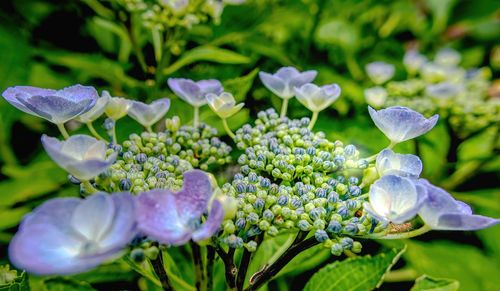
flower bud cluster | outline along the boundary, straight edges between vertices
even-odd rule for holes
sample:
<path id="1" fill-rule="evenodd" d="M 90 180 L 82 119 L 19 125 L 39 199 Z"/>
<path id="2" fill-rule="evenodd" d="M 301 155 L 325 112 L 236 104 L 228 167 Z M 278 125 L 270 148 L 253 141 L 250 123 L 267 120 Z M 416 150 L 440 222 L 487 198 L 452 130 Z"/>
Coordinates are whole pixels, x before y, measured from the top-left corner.
<path id="1" fill-rule="evenodd" d="M 391 81 L 382 86 L 378 85 L 365 91 L 366 100 L 372 106 L 377 108 L 395 106 L 402 106 L 411 108 L 427 116 L 438 113 L 443 117 L 449 119 L 451 125 L 457 133 L 464 138 L 470 134 L 493 124 L 500 122 L 500 102 L 489 93 L 491 84 L 491 69 L 483 68 L 466 70 L 459 65 L 460 59 L 460 54 L 450 49 L 443 49 L 437 53 L 434 60 L 430 61 L 415 51 L 409 51 L 403 60 L 408 72 L 408 79 L 399 81 Z"/>
<path id="2" fill-rule="evenodd" d="M 332 142 L 326 139 L 323 133 L 315 133 L 308 129 L 309 119 L 293 120 L 279 117 L 273 108 L 259 113 L 255 126 L 246 125 L 237 131 L 235 140 L 239 148 L 245 151 L 238 159 L 240 166 L 240 173 L 236 174 L 233 181 L 222 187 L 223 192 L 238 200 L 238 210 L 235 217 L 223 223 L 222 241 L 231 247 L 246 247 L 249 251 L 253 250 L 254 236 L 263 233 L 273 236 L 283 231 L 304 231 L 312 234 L 335 254 L 339 254 L 346 250 L 360 251 L 361 245 L 353 241 L 351 237 L 379 231 L 381 227 L 376 228 L 377 222 L 366 216 L 363 211 L 362 206 L 367 197 L 363 193 L 364 187 L 361 183 L 363 172 L 369 165 L 368 161 L 359 158 L 359 152 L 354 145 L 344 145 L 341 141 Z"/>
<path id="3" fill-rule="evenodd" d="M 129 191 L 133 193 L 137 193 L 157 188 L 164 189 L 179 190 L 182 185 L 182 174 L 187 171 L 196 168 L 203 170 L 227 164 L 231 162 L 230 152 L 232 148 L 216 137 L 217 133 L 215 129 L 202 123 L 198 127 L 186 126 L 179 127 L 169 126 L 170 130 L 158 133 L 144 132 L 140 134 L 132 134 L 127 141 L 123 142 L 123 148 L 117 161 L 112 165 L 108 171 L 96 178 L 96 185 L 104 190 L 110 191 Z"/>

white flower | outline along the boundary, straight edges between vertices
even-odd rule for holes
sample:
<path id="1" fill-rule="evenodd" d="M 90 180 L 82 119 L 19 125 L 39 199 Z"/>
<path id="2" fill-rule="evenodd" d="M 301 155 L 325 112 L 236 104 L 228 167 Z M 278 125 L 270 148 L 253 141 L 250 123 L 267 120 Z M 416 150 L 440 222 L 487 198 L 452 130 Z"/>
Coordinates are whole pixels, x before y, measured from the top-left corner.
<path id="1" fill-rule="evenodd" d="M 110 98 L 108 103 L 105 109 L 105 112 L 108 117 L 116 121 L 117 120 L 122 118 L 127 115 L 129 109 L 131 105 L 131 103 L 128 99 L 120 97 L 111 97 L 107 91 L 103 91 L 103 96 L 107 95 Z"/>
<path id="2" fill-rule="evenodd" d="M 336 84 L 327 85 L 320 87 L 312 83 L 308 83 L 300 87 L 295 87 L 294 89 L 297 100 L 312 112 L 317 112 L 321 111 L 330 106 L 333 102 L 337 100 L 340 95 L 341 91 L 340 87 Z"/>
<path id="3" fill-rule="evenodd" d="M 106 158 L 106 142 L 84 135 L 74 135 L 64 141 L 60 141 L 55 138 L 42 135 L 42 144 L 50 157 L 62 168 L 78 179 L 87 181 L 103 172 L 114 163 L 117 157 L 116 151 Z"/>
<path id="4" fill-rule="evenodd" d="M 76 120 L 82 123 L 89 123 L 94 121 L 100 117 L 103 114 L 110 99 L 110 98 L 109 94 L 105 91 L 104 91 L 101 97 L 97 99 L 96 103 L 88 112 L 84 113 L 77 117 L 76 116 Z"/>
<path id="5" fill-rule="evenodd" d="M 399 143 L 422 135 L 431 130 L 436 124 L 439 117 L 437 114 L 427 119 L 421 114 L 415 111 L 405 107 L 394 106 L 386 109 L 378 110 L 368 107 L 370 115 L 376 126 L 390 139 L 392 143 Z"/>
<path id="6" fill-rule="evenodd" d="M 403 62 L 408 73 L 412 74 L 416 74 L 422 67 L 427 61 L 426 57 L 415 50 L 410 50 L 405 53 L 403 60 Z"/>
<path id="7" fill-rule="evenodd" d="M 221 119 L 225 119 L 237 113 L 244 105 L 244 103 L 237 104 L 232 94 L 227 92 L 223 92 L 218 97 L 216 94 L 210 93 L 206 95 L 207 100 L 210 107 Z"/>
<path id="8" fill-rule="evenodd" d="M 379 62 L 373 62 L 366 65 L 365 69 L 368 75 L 368 76 L 372 81 L 374 83 L 378 85 L 382 84 L 389 80 L 394 76 L 395 70 L 394 65 L 383 62 L 377 61 Z"/>
<path id="9" fill-rule="evenodd" d="M 386 100 L 387 100 L 388 94 L 387 90 L 384 88 L 380 86 L 376 86 L 376 87 L 369 88 L 364 91 L 364 95 L 366 100 L 368 104 L 377 108 L 378 108 L 384 105 Z"/>
<path id="10" fill-rule="evenodd" d="M 166 98 L 153 101 L 150 105 L 141 102 L 135 101 L 131 101 L 131 106 L 128 112 L 129 116 L 138 122 L 142 125 L 146 127 L 150 127 L 157 122 L 166 114 L 170 107 L 170 99 Z"/>
<path id="11" fill-rule="evenodd" d="M 451 83 L 449 82 L 442 82 L 436 84 L 428 85 L 426 88 L 426 94 L 431 97 L 434 98 L 443 99 L 447 99 L 458 96 L 464 89 L 463 85 Z"/>
<path id="12" fill-rule="evenodd" d="M 392 175 L 388 175 L 382 177 L 371 185 L 369 195 L 369 203 L 364 203 L 364 209 L 373 216 L 385 223 L 390 222 L 397 224 L 403 223 L 415 217 L 422 204 L 426 197 L 426 191 L 421 187 L 417 187 L 411 179 Z"/>
<path id="13" fill-rule="evenodd" d="M 456 66 L 460 63 L 461 59 L 461 57 L 460 53 L 453 49 L 449 48 L 441 48 L 437 53 L 434 59 L 434 62 L 440 65 L 449 66 Z"/>
<path id="14" fill-rule="evenodd" d="M 395 175 L 415 178 L 419 176 L 422 171 L 422 163 L 419 157 L 415 155 L 407 154 L 401 154 L 395 153 L 389 149 L 385 149 L 378 154 L 376 161 L 376 168 L 380 176 L 391 175 Z"/>

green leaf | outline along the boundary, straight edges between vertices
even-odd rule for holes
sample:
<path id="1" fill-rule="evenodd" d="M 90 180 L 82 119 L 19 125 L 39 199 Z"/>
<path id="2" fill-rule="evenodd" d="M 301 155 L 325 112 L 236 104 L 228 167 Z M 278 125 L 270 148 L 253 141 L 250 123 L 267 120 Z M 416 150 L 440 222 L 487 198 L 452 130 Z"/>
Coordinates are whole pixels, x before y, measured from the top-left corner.
<path id="1" fill-rule="evenodd" d="M 416 280 L 414 285 L 411 289 L 411 291 L 455 291 L 459 289 L 459 282 L 455 280 L 451 279 L 445 279 L 433 278 L 426 275 L 423 275 Z"/>
<path id="2" fill-rule="evenodd" d="M 247 94 L 251 88 L 253 84 L 255 78 L 260 68 L 256 68 L 244 76 L 231 79 L 224 81 L 223 84 L 225 91 L 232 93 L 238 102 L 244 101 Z"/>
<path id="3" fill-rule="evenodd" d="M 27 274 L 23 271 L 20 276 L 16 270 L 10 270 L 9 264 L 5 266 L 0 266 L 0 291 L 28 291 L 30 290 L 29 286 L 29 282 Z"/>
<path id="4" fill-rule="evenodd" d="M 67 278 L 62 278 L 59 277 L 55 278 L 51 278 L 44 281 L 43 283 L 46 289 L 50 291 L 65 291 L 69 290 L 76 291 L 93 291 L 97 290 L 93 288 L 88 283 L 75 280 Z"/>
<path id="5" fill-rule="evenodd" d="M 16 226 L 24 215 L 30 211 L 30 208 L 24 207 L 20 207 L 18 208 L 10 209 L 6 209 L 0 208 L 0 231 Z"/>
<path id="6" fill-rule="evenodd" d="M 379 287 L 382 284 L 384 276 L 397 261 L 406 248 L 404 247 L 400 249 L 395 248 L 387 252 L 379 254 L 373 257 L 369 255 L 362 257 L 350 258 L 340 262 L 335 262 L 326 266 L 313 275 L 304 288 L 305 291 L 310 291 L 319 290 L 323 291 L 342 290 L 372 290 Z"/>
<path id="7" fill-rule="evenodd" d="M 72 276 L 71 278 L 78 281 L 84 281 L 92 284 L 93 283 L 113 282 L 120 281 L 132 281 L 136 278 L 136 274 L 135 274 L 130 266 L 123 262 L 119 261 L 114 263 L 102 265 L 90 271 Z"/>
<path id="8" fill-rule="evenodd" d="M 415 241 L 406 241 L 408 248 L 403 257 L 411 267 L 421 274 L 427 274 L 437 277 L 451 278 L 459 281 L 462 290 L 496 290 L 500 283 L 500 278 L 498 275 L 500 271 L 497 261 L 486 255 L 482 251 L 475 247 L 444 241 L 434 241 L 431 243 L 426 243 Z"/>
<path id="9" fill-rule="evenodd" d="M 278 273 L 277 277 L 282 276 L 293 276 L 312 269 L 320 265 L 332 256 L 330 250 L 325 248 L 321 246 L 315 246 L 300 253 L 294 258 Z"/>
<path id="10" fill-rule="evenodd" d="M 185 53 L 175 62 L 170 66 L 164 69 L 164 74 L 169 75 L 175 72 L 181 68 L 187 65 L 197 62 L 202 61 L 206 61 L 225 64 L 246 64 L 251 62 L 251 59 L 246 56 L 237 53 L 229 50 L 216 47 L 208 46 L 201 46 L 190 50 Z"/>
<path id="11" fill-rule="evenodd" d="M 318 28 L 316 32 L 316 41 L 321 44 L 328 45 L 334 45 L 339 46 L 343 49 L 347 51 L 353 52 L 357 50 L 359 46 L 360 38 L 358 28 L 348 22 L 341 19 L 334 19 L 322 24 Z"/>

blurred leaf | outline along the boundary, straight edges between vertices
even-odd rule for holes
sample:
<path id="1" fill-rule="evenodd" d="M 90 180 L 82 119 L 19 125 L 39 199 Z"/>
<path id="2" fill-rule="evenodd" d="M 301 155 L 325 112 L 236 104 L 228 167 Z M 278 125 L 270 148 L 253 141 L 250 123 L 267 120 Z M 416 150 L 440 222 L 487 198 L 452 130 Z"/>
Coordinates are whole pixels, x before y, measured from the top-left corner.
<path id="1" fill-rule="evenodd" d="M 244 101 L 248 92 L 251 88 L 253 84 L 254 80 L 256 76 L 259 71 L 259 68 L 256 68 L 246 75 L 241 77 L 239 77 L 224 81 L 223 84 L 224 90 L 233 94 L 235 98 L 238 102 Z"/>
<path id="2" fill-rule="evenodd" d="M 206 46 L 201 46 L 190 50 L 183 54 L 178 60 L 168 67 L 164 69 L 163 73 L 166 75 L 169 75 L 175 72 L 181 68 L 192 63 L 202 61 L 206 61 L 227 64 L 246 64 L 251 62 L 251 59 L 245 56 L 229 50 L 216 47 Z"/>
<path id="3" fill-rule="evenodd" d="M 357 50 L 359 46 L 359 33 L 356 27 L 350 23 L 341 19 L 333 19 L 319 25 L 315 37 L 317 42 L 321 44 L 328 45 L 335 45 L 340 47 L 347 51 L 353 52 Z"/>
<path id="4" fill-rule="evenodd" d="M 305 291 L 309 291 L 320 290 L 324 291 L 341 290 L 372 290 L 379 287 L 382 284 L 385 273 L 389 271 L 392 266 L 397 262 L 401 254 L 405 252 L 404 246 L 402 249 L 393 249 L 387 252 L 376 255 L 372 257 L 369 255 L 361 257 L 350 258 L 340 262 L 335 262 L 328 265 L 321 269 L 313 275 L 304 288 Z"/>
<path id="5" fill-rule="evenodd" d="M 414 285 L 411 289 L 411 291 L 457 291 L 460 285 L 458 281 L 450 279 L 443 279 L 433 278 L 426 275 L 423 275 L 416 280 Z"/>
<path id="6" fill-rule="evenodd" d="M 28 277 L 26 272 L 23 271 L 19 276 L 17 270 L 10 270 L 9 264 L 5 266 L 0 266 L 0 291 L 28 291 L 30 290 Z"/>
<path id="7" fill-rule="evenodd" d="M 446 172 L 444 170 L 447 165 L 447 155 L 450 144 L 450 139 L 446 128 L 442 122 L 439 122 L 432 130 L 416 140 L 419 144 L 420 148 L 420 156 L 424 165 L 423 176 L 434 182 L 439 181 L 441 176 Z"/>
<path id="8" fill-rule="evenodd" d="M 451 11 L 455 4 L 456 4 L 457 0 L 426 0 L 425 2 L 433 15 L 433 24 L 431 32 L 432 36 L 443 32 L 446 27 Z"/>
<path id="9" fill-rule="evenodd" d="M 434 277 L 441 277 L 459 280 L 462 290 L 496 290 L 500 284 L 499 265 L 480 250 L 474 247 L 445 241 L 434 241 L 430 243 L 426 243 L 415 241 L 406 241 L 408 248 L 404 256 L 408 264 L 418 272 L 422 274 L 427 274 Z"/>
<path id="10" fill-rule="evenodd" d="M 25 207 L 21 207 L 19 208 L 15 208 L 11 209 L 5 208 L 0 208 L 0 231 L 13 227 L 17 225 L 24 215 L 30 211 L 30 208 Z"/>
<path id="11" fill-rule="evenodd" d="M 277 276 L 294 276 L 319 266 L 328 259 L 332 257 L 331 253 L 329 249 L 325 248 L 320 245 L 306 250 L 300 253 L 294 258 L 281 270 Z"/>
<path id="12" fill-rule="evenodd" d="M 132 281 L 136 279 L 136 275 L 133 271 L 130 266 L 124 263 L 119 261 L 111 264 L 100 265 L 99 267 L 90 271 L 72 276 L 70 278 L 79 281 L 84 281 L 92 284 L 97 283 L 111 282 L 122 281 Z"/>
<path id="13" fill-rule="evenodd" d="M 93 288 L 88 283 L 84 282 L 82 282 L 67 278 L 61 278 L 57 277 L 59 278 L 51 278 L 44 281 L 44 285 L 47 290 L 50 291 L 65 291 L 69 290 L 76 291 L 93 291 L 97 290 Z"/>

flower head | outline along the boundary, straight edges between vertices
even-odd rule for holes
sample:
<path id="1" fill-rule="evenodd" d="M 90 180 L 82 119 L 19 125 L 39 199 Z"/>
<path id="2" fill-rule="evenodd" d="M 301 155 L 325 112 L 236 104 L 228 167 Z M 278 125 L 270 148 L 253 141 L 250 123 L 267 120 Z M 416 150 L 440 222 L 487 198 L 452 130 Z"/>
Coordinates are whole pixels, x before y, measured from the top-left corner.
<path id="1" fill-rule="evenodd" d="M 369 88 L 364 91 L 364 95 L 366 100 L 368 104 L 377 108 L 383 106 L 388 97 L 388 93 L 386 89 L 380 86 L 376 86 L 376 87 Z"/>
<path id="2" fill-rule="evenodd" d="M 416 74 L 422 67 L 427 61 L 427 58 L 416 50 L 410 50 L 405 53 L 403 60 L 403 63 L 407 71 L 411 74 Z"/>
<path id="3" fill-rule="evenodd" d="M 456 200 L 448 193 L 444 190 L 431 184 L 426 180 L 420 179 L 418 183 L 427 193 L 427 197 L 418 213 L 422 220 L 433 229 L 440 230 L 476 230 L 486 228 L 493 225 L 498 224 L 500 220 L 484 216 L 472 214 L 470 206 L 460 201 Z"/>
<path id="4" fill-rule="evenodd" d="M 421 114 L 415 111 L 405 107 L 394 106 L 377 111 L 370 107 L 368 107 L 370 115 L 376 126 L 390 139 L 392 143 L 399 143 L 422 135 L 431 130 L 436 124 L 439 117 L 437 114 L 427 119 Z"/>
<path id="5" fill-rule="evenodd" d="M 11 87 L 4 91 L 2 95 L 6 100 L 21 111 L 43 118 L 55 124 L 62 124 L 90 110 L 95 104 L 98 98 L 98 92 L 92 87 L 79 85 L 76 85 L 59 90 L 46 89 L 28 86 L 21 86 Z"/>
<path id="6" fill-rule="evenodd" d="M 464 89 L 463 85 L 447 82 L 442 82 L 436 84 L 428 85 L 426 88 L 426 94 L 431 97 L 435 98 L 446 99 L 458 96 Z"/>
<path id="7" fill-rule="evenodd" d="M 135 236 L 135 207 L 133 197 L 127 193 L 118 193 L 111 195 L 104 193 L 97 193 L 83 200 L 75 198 L 59 198 L 50 200 L 38 207 L 30 214 L 25 217 L 9 246 L 9 256 L 14 265 L 31 273 L 42 275 L 49 275 L 56 274 L 63 275 L 84 272 L 97 266 L 104 261 L 115 258 L 120 252 Z"/>
<path id="8" fill-rule="evenodd" d="M 218 95 L 211 93 L 206 95 L 206 98 L 210 107 L 220 118 L 225 119 L 237 113 L 244 105 L 244 103 L 237 104 L 232 93 L 224 92 Z"/>
<path id="9" fill-rule="evenodd" d="M 116 121 L 117 120 L 122 118 L 127 115 L 131 105 L 131 101 L 125 98 L 119 97 L 111 97 L 107 91 L 103 91 L 103 96 L 109 96 L 109 100 L 107 105 L 105 109 L 105 112 L 108 117 Z"/>
<path id="10" fill-rule="evenodd" d="M 313 70 L 303 72 L 299 72 L 296 68 L 292 67 L 281 67 L 276 73 L 272 74 L 264 72 L 259 72 L 259 76 L 264 85 L 271 91 L 276 95 L 284 99 L 288 99 L 294 97 L 294 87 L 300 87 L 307 83 L 312 82 L 315 78 L 318 72 Z"/>
<path id="11" fill-rule="evenodd" d="M 141 102 L 135 101 L 131 101 L 131 106 L 128 112 L 129 116 L 144 126 L 147 127 L 151 126 L 157 122 L 166 114 L 170 107 L 170 99 L 164 98 L 154 101 L 149 105 Z"/>
<path id="12" fill-rule="evenodd" d="M 218 95 L 223 92 L 223 88 L 221 83 L 217 80 L 213 79 L 205 80 L 201 80 L 196 82 L 188 79 L 178 78 L 168 78 L 168 84 L 171 89 L 178 97 L 187 102 L 191 105 L 195 107 L 199 107 L 208 103 L 205 97 L 207 94 L 212 93 Z"/>
<path id="13" fill-rule="evenodd" d="M 378 154 L 376 161 L 376 168 L 380 176 L 391 175 L 396 175 L 406 177 L 410 177 L 415 178 L 419 176 L 422 170 L 422 163 L 419 157 L 415 155 L 407 154 L 401 154 L 395 153 L 389 149 L 385 149 Z"/>
<path id="14" fill-rule="evenodd" d="M 376 218 L 384 222 L 392 222 L 398 224 L 403 223 L 415 217 L 425 198 L 425 191 L 415 185 L 413 181 L 407 178 L 393 175 L 387 175 L 382 177 L 373 184 L 371 185 L 369 195 L 369 203 L 364 203 L 364 209 Z"/>
<path id="15" fill-rule="evenodd" d="M 107 106 L 110 99 L 110 95 L 103 92 L 102 97 L 98 98 L 94 106 L 88 111 L 76 117 L 76 120 L 83 123 L 87 123 L 92 122 L 99 118 L 104 112 Z"/>
<path id="16" fill-rule="evenodd" d="M 449 48 L 441 48 L 437 53 L 434 59 L 435 62 L 440 65 L 449 66 L 456 66 L 460 63 L 461 59 L 461 57 L 460 53 L 453 49 Z"/>
<path id="17" fill-rule="evenodd" d="M 173 193 L 168 190 L 153 190 L 140 194 L 138 198 L 138 211 L 137 217 L 139 230 L 158 242 L 170 245 L 180 245 L 184 244 L 190 240 L 199 241 L 211 237 L 219 228 L 222 222 L 224 215 L 223 207 L 217 199 L 213 200 L 210 212 L 204 224 L 200 225 L 201 217 L 207 210 L 210 198 L 212 197 L 212 186 L 208 177 L 205 173 L 199 170 L 192 170 L 184 173 L 184 184 L 182 189 L 178 193 Z"/>
<path id="18" fill-rule="evenodd" d="M 382 84 L 389 80 L 394 76 L 395 70 L 394 65 L 383 62 L 377 61 L 379 62 L 374 62 L 367 64 L 365 68 L 368 75 L 368 76 L 372 82 L 378 85 Z"/>
<path id="19" fill-rule="evenodd" d="M 76 178 L 80 180 L 88 180 L 100 174 L 113 164 L 117 156 L 116 152 L 106 157 L 106 146 L 105 142 L 86 135 L 74 135 L 64 141 L 60 141 L 55 138 L 42 135 L 42 143 L 49 156 L 61 167 L 67 171 Z"/>
<path id="20" fill-rule="evenodd" d="M 314 112 L 318 112 L 323 110 L 329 106 L 335 101 L 337 100 L 340 95 L 341 91 L 340 87 L 336 84 L 327 85 L 320 87 L 312 83 L 308 83 L 299 87 L 295 87 L 294 90 L 297 100 L 310 110 Z"/>

